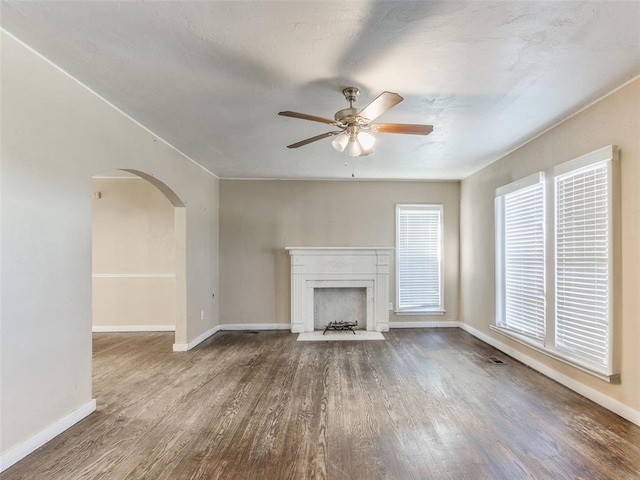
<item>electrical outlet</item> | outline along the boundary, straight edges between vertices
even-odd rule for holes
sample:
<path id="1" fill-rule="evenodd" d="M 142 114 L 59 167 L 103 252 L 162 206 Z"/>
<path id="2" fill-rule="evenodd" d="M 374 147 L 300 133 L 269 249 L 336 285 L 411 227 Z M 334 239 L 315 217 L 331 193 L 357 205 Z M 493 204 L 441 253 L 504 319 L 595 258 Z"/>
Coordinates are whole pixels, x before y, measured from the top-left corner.
<path id="1" fill-rule="evenodd" d="M 204 310 L 201 310 L 200 317 L 201 320 L 204 320 Z"/>
<path id="2" fill-rule="evenodd" d="M 388 310 L 393 310 L 393 303 L 389 302 L 388 305 Z"/>

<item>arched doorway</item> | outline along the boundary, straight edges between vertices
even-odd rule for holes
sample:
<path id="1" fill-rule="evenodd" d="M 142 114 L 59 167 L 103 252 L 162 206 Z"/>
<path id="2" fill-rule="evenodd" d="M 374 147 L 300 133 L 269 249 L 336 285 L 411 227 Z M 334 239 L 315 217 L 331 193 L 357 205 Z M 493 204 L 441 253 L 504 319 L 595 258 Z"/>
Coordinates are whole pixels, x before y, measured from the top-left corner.
<path id="1" fill-rule="evenodd" d="M 186 228 L 184 204 L 168 186 L 154 177 L 139 171 L 120 169 L 100 173 L 92 177 L 93 201 L 92 244 L 93 248 L 92 289 L 93 331 L 175 331 L 176 338 L 183 338 L 186 330 Z"/>

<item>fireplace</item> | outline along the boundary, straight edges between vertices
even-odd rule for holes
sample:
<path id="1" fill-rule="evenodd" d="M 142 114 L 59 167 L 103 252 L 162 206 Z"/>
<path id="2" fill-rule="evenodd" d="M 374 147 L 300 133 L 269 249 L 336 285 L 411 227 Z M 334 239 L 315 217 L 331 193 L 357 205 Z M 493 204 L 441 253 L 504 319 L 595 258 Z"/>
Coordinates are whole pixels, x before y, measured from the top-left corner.
<path id="1" fill-rule="evenodd" d="M 346 247 L 342 248 L 326 247 L 286 247 L 291 257 L 291 331 L 295 333 L 310 332 L 314 331 L 314 298 L 316 289 L 349 289 L 360 288 L 365 290 L 366 330 L 383 332 L 389 330 L 389 311 L 388 307 L 389 289 L 389 262 L 393 249 L 381 247 Z"/>
<path id="2" fill-rule="evenodd" d="M 325 330 L 328 324 L 342 324 L 346 323 L 353 324 L 350 328 L 359 329 L 366 328 L 366 288 L 314 288 L 314 331 L 321 331 Z"/>

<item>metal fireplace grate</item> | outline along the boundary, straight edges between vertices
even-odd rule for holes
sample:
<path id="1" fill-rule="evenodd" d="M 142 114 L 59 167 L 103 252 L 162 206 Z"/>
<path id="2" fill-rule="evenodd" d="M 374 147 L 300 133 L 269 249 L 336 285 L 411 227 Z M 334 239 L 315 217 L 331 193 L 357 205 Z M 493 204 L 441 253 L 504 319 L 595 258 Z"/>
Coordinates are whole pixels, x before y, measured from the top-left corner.
<path id="1" fill-rule="evenodd" d="M 352 329 L 357 326 L 359 322 L 341 321 L 332 321 L 327 324 L 323 333 L 323 335 L 328 331 L 351 331 L 355 336 L 356 332 Z"/>

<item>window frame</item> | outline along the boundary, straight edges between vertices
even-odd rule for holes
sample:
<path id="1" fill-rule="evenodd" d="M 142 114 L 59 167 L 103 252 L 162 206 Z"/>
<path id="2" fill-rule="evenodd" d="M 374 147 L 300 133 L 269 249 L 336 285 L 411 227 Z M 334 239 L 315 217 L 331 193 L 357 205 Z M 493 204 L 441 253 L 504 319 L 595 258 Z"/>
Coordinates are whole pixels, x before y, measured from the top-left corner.
<path id="1" fill-rule="evenodd" d="M 395 245 L 395 267 L 396 287 L 395 306 L 394 313 L 398 315 L 441 315 L 445 313 L 444 306 L 444 240 L 444 208 L 443 204 L 396 204 L 396 209 L 395 222 L 396 226 Z M 401 275 L 400 266 L 400 214 L 402 210 L 414 210 L 437 211 L 439 215 L 438 233 L 439 237 L 439 269 L 438 273 L 439 277 L 439 305 L 427 308 L 402 308 L 400 304 Z"/>
<path id="2" fill-rule="evenodd" d="M 496 190 L 495 228 L 496 234 L 495 259 L 496 263 L 496 316 L 490 328 L 522 344 L 606 381 L 611 382 L 619 382 L 619 367 L 616 354 L 615 329 L 616 320 L 614 315 L 616 295 L 614 291 L 618 273 L 614 266 L 619 262 L 618 233 L 620 204 L 619 197 L 619 171 L 617 147 L 609 146 L 562 163 L 542 172 L 501 187 Z M 556 346 L 556 195 L 556 179 L 569 173 L 578 171 L 602 163 L 607 163 L 608 223 L 607 227 L 608 263 L 608 338 L 605 367 L 601 366 Z M 525 185 L 526 181 L 536 175 L 544 176 L 545 249 L 545 265 L 546 333 L 544 342 L 539 342 L 530 337 L 508 329 L 501 325 L 500 318 L 502 314 L 500 303 L 504 294 L 503 278 L 504 246 L 500 242 L 504 219 L 498 200 L 499 196 L 511 188 L 517 188 L 518 184 Z"/>

